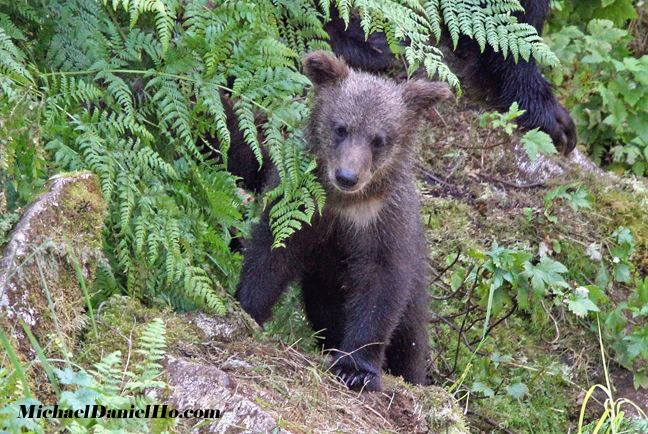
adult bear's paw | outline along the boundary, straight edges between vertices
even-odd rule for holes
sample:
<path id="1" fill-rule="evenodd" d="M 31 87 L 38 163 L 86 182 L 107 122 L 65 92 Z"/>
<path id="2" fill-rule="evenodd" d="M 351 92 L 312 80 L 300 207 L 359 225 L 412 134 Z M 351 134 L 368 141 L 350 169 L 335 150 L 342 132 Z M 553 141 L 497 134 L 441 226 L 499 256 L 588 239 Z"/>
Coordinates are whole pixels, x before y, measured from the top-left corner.
<path id="1" fill-rule="evenodd" d="M 352 390 L 359 391 L 377 391 L 381 390 L 380 370 L 376 368 L 369 363 L 357 356 L 345 355 L 341 355 L 334 360 L 331 367 L 331 372 L 343 383 Z"/>
<path id="2" fill-rule="evenodd" d="M 546 133 L 551 137 L 556 149 L 564 155 L 569 155 L 576 145 L 577 137 L 576 126 L 569 113 L 551 94 L 549 99 L 542 102 L 541 98 L 535 101 L 530 98 L 525 104 L 531 107 L 524 107 L 527 111 L 518 121 L 521 125 L 527 129 L 537 128 Z"/>
<path id="3" fill-rule="evenodd" d="M 544 124 L 539 128 L 550 135 L 557 149 L 565 155 L 568 155 L 575 148 L 577 140 L 576 126 L 569 113 L 560 103 L 556 101 L 545 115 Z"/>

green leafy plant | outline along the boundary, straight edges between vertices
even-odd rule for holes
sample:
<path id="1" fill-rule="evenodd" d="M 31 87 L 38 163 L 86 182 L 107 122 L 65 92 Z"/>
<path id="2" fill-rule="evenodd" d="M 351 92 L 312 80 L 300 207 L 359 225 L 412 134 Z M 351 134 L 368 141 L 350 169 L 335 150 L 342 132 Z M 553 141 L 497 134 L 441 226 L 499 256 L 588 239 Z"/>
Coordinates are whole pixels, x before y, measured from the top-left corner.
<path id="1" fill-rule="evenodd" d="M 513 121 L 520 116 L 524 114 L 525 110 L 521 110 L 517 102 L 512 103 L 507 112 L 500 113 L 496 112 L 487 112 L 480 115 L 479 120 L 479 126 L 483 128 L 486 127 L 505 133 L 506 142 L 511 137 L 518 127 Z M 536 128 L 525 133 L 520 140 L 524 150 L 531 161 L 535 161 L 538 155 L 549 155 L 556 154 L 557 151 L 549 135 Z"/>
<path id="2" fill-rule="evenodd" d="M 611 247 L 610 252 L 612 259 L 614 275 L 614 280 L 617 282 L 627 283 L 631 282 L 631 264 L 630 259 L 635 249 L 634 239 L 630 230 L 624 227 L 619 227 L 613 232 L 612 237 L 616 243 Z"/>
<path id="3" fill-rule="evenodd" d="M 555 304 L 565 305 L 575 313 L 580 314 L 582 299 L 588 297 L 572 290 L 570 285 L 565 281 L 564 275 L 568 270 L 562 263 L 543 255 L 537 262 L 533 262 L 533 255 L 529 253 L 501 247 L 494 241 L 490 251 L 483 255 L 475 255 L 485 259 L 483 266 L 489 273 L 489 277 L 479 287 L 482 292 L 482 302 L 487 308 L 484 332 L 487 328 L 491 312 L 496 313 L 500 311 L 502 306 L 513 302 L 513 296 L 520 309 L 530 312 L 537 309 L 541 305 L 540 300 L 547 296 L 551 296 Z M 595 304 L 590 300 L 585 312 L 598 310 Z M 580 302 L 580 305 L 574 305 L 573 302 Z"/>
<path id="4" fill-rule="evenodd" d="M 552 378 L 543 381 L 556 385 L 569 385 L 577 387 L 564 364 L 552 364 L 547 360 L 533 365 L 521 355 L 517 357 L 503 352 L 498 345 L 489 341 L 492 335 L 491 330 L 505 319 L 520 321 L 537 332 L 539 325 L 552 321 L 556 331 L 556 338 L 560 337 L 560 330 L 571 322 L 590 324 L 594 313 L 604 318 L 602 333 L 615 360 L 634 373 L 635 387 L 645 387 L 647 378 L 645 365 L 648 348 L 648 332 L 645 319 L 648 314 L 648 278 L 638 279 L 633 292 L 627 301 L 615 302 L 605 293 L 612 283 L 626 286 L 627 282 L 612 279 L 603 285 L 587 283 L 580 286 L 567 280 L 570 272 L 564 264 L 543 254 L 538 258 L 529 251 L 503 247 L 494 242 L 490 250 L 485 252 L 469 251 L 466 260 L 477 262 L 470 266 L 456 265 L 459 256 L 450 262 L 453 272 L 445 285 L 452 294 L 461 294 L 461 288 L 473 287 L 467 292 L 469 299 L 473 295 L 478 298 L 477 304 L 483 309 L 474 320 L 470 314 L 476 308 L 470 303 L 461 302 L 459 312 L 464 318 L 450 330 L 458 331 L 456 355 L 464 353 L 460 366 L 465 366 L 458 384 L 468 382 L 458 398 L 470 400 L 470 394 L 476 394 L 476 399 L 489 399 L 487 406 L 528 408 L 530 400 L 541 400 L 538 396 L 528 397 L 542 374 L 548 374 Z M 634 247 L 632 235 L 626 228 L 620 227 L 612 234 L 604 256 L 597 259 L 606 270 L 606 275 L 614 275 L 615 264 L 629 263 Z M 628 400 L 615 400 L 609 395 L 605 415 L 590 426 L 582 425 L 582 432 L 598 432 L 602 426 L 609 428 L 612 423 L 619 433 L 622 427 L 632 430 L 645 422 L 628 420 L 620 406 L 628 404 Z M 478 331 L 470 328 L 480 323 L 479 338 L 474 338 Z M 550 403 L 556 398 L 552 392 L 547 397 Z M 570 312 L 571 316 L 559 315 L 556 311 Z M 609 384 L 598 388 L 610 390 Z M 591 390 L 587 392 L 586 402 L 592 394 Z M 513 315 L 517 308 L 524 313 Z M 467 351 L 458 351 L 465 344 Z M 479 341 L 478 347 L 469 347 Z M 632 276 L 632 267 L 627 270 Z"/>
<path id="5" fill-rule="evenodd" d="M 606 398 L 604 402 L 604 411 L 595 424 L 591 434 L 599 433 L 603 426 L 607 425 L 605 432 L 617 433 L 625 422 L 627 425 L 627 421 L 622 410 L 623 405 L 634 407 L 635 410 L 644 420 L 648 418 L 646 414 L 637 404 L 624 398 L 614 398 L 613 388 L 612 388 L 606 360 L 599 318 L 597 317 L 597 327 L 602 363 L 605 375 L 605 385 L 598 384 L 592 385 L 585 395 L 581 408 L 578 426 L 578 432 L 583 434 L 583 424 L 585 412 L 589 400 L 594 392 L 598 389 L 604 392 Z"/>
<path id="6" fill-rule="evenodd" d="M 478 261 L 485 273 L 470 276 L 466 275 L 467 269 L 460 267 L 455 270 L 450 281 L 452 290 L 468 281 L 477 279 L 474 291 L 479 300 L 478 304 L 485 309 L 482 336 L 486 336 L 491 324 L 491 318 L 500 314 L 506 306 L 515 306 L 523 311 L 546 318 L 545 302 L 564 309 L 580 317 L 600 310 L 596 302 L 604 297 L 601 292 L 595 285 L 575 288 L 565 280 L 568 269 L 560 262 L 545 255 L 536 260 L 533 254 L 527 251 L 511 249 L 499 246 L 497 242 L 493 242 L 491 250 L 487 252 L 470 251 L 470 257 Z"/>
<path id="7" fill-rule="evenodd" d="M 521 141 L 525 151 L 531 161 L 535 161 L 538 155 L 550 155 L 557 154 L 557 151 L 549 135 L 536 128 L 527 132 L 522 136 Z"/>
<path id="8" fill-rule="evenodd" d="M 16 211 L 11 213 L 4 213 L 0 215 L 0 247 L 9 240 L 7 236 L 9 232 L 13 226 L 19 219 L 20 215 Z"/>
<path id="9" fill-rule="evenodd" d="M 580 136 L 597 162 L 606 163 L 619 170 L 628 169 L 638 175 L 646 175 L 648 168 L 648 91 L 648 54 L 639 58 L 631 57 L 628 48 L 628 31 L 614 27 L 610 20 L 591 20 L 587 26 L 587 33 L 575 26 L 568 26 L 550 36 L 550 43 L 565 67 L 553 72 L 553 80 L 564 89 L 565 99 L 577 124 Z"/>
<path id="10" fill-rule="evenodd" d="M 643 279 L 637 278 L 634 290 L 627 300 L 620 303 L 606 318 L 604 327 L 607 337 L 611 339 L 616 361 L 634 373 L 634 384 L 636 388 L 643 387 L 648 387 L 648 367 L 645 363 L 648 359 L 648 276 Z"/>
<path id="11" fill-rule="evenodd" d="M 552 223 L 557 223 L 558 220 L 556 216 L 552 214 L 554 207 L 564 204 L 568 205 L 574 212 L 583 209 L 591 209 L 593 201 L 593 197 L 581 183 L 572 183 L 570 184 L 561 185 L 550 190 L 544 195 L 544 216 Z"/>
<path id="12" fill-rule="evenodd" d="M 592 311 L 599 312 L 598 306 L 602 307 L 600 315 L 604 321 L 603 326 L 604 338 L 610 342 L 613 358 L 633 374 L 635 388 L 648 387 L 648 369 L 646 365 L 648 358 L 648 328 L 646 320 L 648 313 L 648 277 L 642 277 L 638 275 L 632 262 L 632 256 L 635 250 L 635 242 L 630 229 L 620 226 L 612 233 L 611 237 L 602 243 L 607 248 L 602 252 L 599 246 L 591 246 L 585 251 L 593 262 L 599 262 L 594 283 L 577 288 L 575 293 L 586 295 L 583 299 L 570 302 L 571 306 L 579 310 L 590 306 Z M 614 303 L 607 294 L 621 290 L 628 293 L 620 300 Z"/>
<path id="13" fill-rule="evenodd" d="M 595 18 L 611 20 L 616 26 L 620 26 L 624 24 L 630 19 L 636 18 L 637 14 L 634 4 L 642 2 L 635 0 L 597 0 L 593 1 L 587 0 L 552 0 L 552 17 L 549 28 L 559 30 L 569 24 L 578 23 L 586 23 Z"/>
<path id="14" fill-rule="evenodd" d="M 511 136 L 518 126 L 513 121 L 525 113 L 525 110 L 519 108 L 518 102 L 513 102 L 507 112 L 488 112 L 484 113 L 479 116 L 479 127 L 489 127 L 495 129 L 500 129 L 504 131 L 506 135 Z"/>

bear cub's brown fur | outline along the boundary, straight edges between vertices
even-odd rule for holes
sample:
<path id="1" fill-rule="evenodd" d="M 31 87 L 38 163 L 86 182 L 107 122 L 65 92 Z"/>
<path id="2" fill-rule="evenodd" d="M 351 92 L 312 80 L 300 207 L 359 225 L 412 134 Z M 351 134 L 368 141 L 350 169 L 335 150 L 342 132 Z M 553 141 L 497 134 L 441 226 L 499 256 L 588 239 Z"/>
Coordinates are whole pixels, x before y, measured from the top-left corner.
<path id="1" fill-rule="evenodd" d="M 297 280 L 301 285 L 306 313 L 315 330 L 322 331 L 323 345 L 333 353 L 332 370 L 342 382 L 357 390 L 379 390 L 382 367 L 412 383 L 420 384 L 426 380 L 428 305 L 426 294 L 426 255 L 414 174 L 414 139 L 419 122 L 433 104 L 451 95 L 446 84 L 416 80 L 400 84 L 351 69 L 341 59 L 320 50 L 304 57 L 304 70 L 314 85 L 314 98 L 307 134 L 308 142 L 318 162 L 318 178 L 327 191 L 327 201 L 321 215 L 291 237 L 284 248 L 271 249 L 273 238 L 269 227 L 267 210 L 261 222 L 253 227 L 251 239 L 245 244 L 243 267 L 237 297 L 242 306 L 257 322 L 262 323 L 270 316 L 272 307 L 289 284 Z"/>

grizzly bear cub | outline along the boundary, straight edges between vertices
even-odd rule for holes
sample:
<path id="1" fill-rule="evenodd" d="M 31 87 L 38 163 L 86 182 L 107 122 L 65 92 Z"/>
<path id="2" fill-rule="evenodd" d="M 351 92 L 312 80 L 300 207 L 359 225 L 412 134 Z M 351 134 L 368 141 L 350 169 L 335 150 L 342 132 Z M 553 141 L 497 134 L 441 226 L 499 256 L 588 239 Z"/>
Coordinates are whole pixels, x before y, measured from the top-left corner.
<path id="1" fill-rule="evenodd" d="M 327 193 L 326 205 L 319 216 L 287 240 L 286 247 L 273 249 L 267 210 L 260 223 L 253 227 L 250 241 L 245 243 L 244 258 L 237 298 L 244 309 L 260 324 L 267 320 L 277 299 L 290 283 L 296 281 L 301 285 L 306 313 L 315 330 L 322 331 L 324 347 L 333 354 L 332 370 L 341 381 L 354 390 L 379 390 L 381 367 L 411 383 L 421 384 L 426 380 L 427 333 L 426 254 L 414 173 L 414 140 L 419 121 L 433 104 L 452 95 L 447 84 L 416 80 L 400 84 L 350 69 L 343 60 L 323 51 L 307 54 L 303 62 L 305 72 L 314 84 L 314 99 L 306 137 L 318 163 L 318 176 Z"/>

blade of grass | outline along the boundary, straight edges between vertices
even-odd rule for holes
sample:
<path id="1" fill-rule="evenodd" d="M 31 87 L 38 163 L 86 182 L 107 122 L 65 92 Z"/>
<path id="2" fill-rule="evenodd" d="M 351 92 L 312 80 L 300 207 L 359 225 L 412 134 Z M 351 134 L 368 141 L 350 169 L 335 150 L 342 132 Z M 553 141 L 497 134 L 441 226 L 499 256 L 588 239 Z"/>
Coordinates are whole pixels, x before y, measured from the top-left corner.
<path id="1" fill-rule="evenodd" d="M 57 397 L 60 397 L 60 389 L 58 381 L 55 374 L 54 374 L 52 365 L 48 361 L 44 353 L 42 348 L 31 331 L 28 325 L 20 318 L 19 320 L 22 327 L 29 339 L 32 346 L 36 352 L 38 358 L 50 381 L 52 386 L 56 393 Z"/>
<path id="2" fill-rule="evenodd" d="M 452 384 L 448 390 L 449 394 L 454 394 L 454 391 L 459 389 L 458 388 L 462 385 L 470 370 L 472 368 L 473 360 L 481 348 L 486 339 L 482 338 L 482 339 L 479 343 L 475 349 L 471 354 L 465 368 L 464 369 L 461 376 Z"/>
<path id="3" fill-rule="evenodd" d="M 497 288 L 496 288 L 494 283 L 489 287 L 489 292 L 487 304 L 486 317 L 484 322 L 484 326 L 482 335 L 482 339 L 486 338 L 486 333 L 487 333 L 491 315 L 493 301 L 494 293 Z"/>
<path id="4" fill-rule="evenodd" d="M 15 371 L 23 385 L 23 392 L 25 397 L 31 398 L 32 396 L 30 388 L 23 368 L 4 330 L 0 329 L 0 340 L 5 349 L 10 360 L 14 366 Z"/>
<path id="5" fill-rule="evenodd" d="M 596 315 L 597 321 L 598 337 L 603 365 L 604 370 L 607 389 L 609 392 L 608 394 L 611 402 L 614 402 L 612 394 L 611 382 L 610 381 L 608 367 L 606 360 L 605 354 L 605 350 L 603 344 L 599 318 L 598 313 Z M 614 415 L 614 410 L 612 410 L 612 414 Z"/>
<path id="6" fill-rule="evenodd" d="M 610 413 L 609 409 L 607 407 L 604 412 L 599 419 L 593 431 L 592 430 L 592 434 L 598 434 L 602 426 L 608 418 Z"/>
<path id="7" fill-rule="evenodd" d="M 92 324 L 95 336 L 98 336 L 98 332 L 94 313 L 92 305 L 88 291 L 85 278 L 82 273 L 78 260 L 76 256 L 72 250 L 69 243 L 66 243 L 66 246 L 69 259 L 70 258 L 78 280 L 85 298 Z"/>
<path id="8" fill-rule="evenodd" d="M 617 411 L 619 412 L 622 404 L 628 404 L 632 406 L 638 413 L 643 419 L 648 419 L 648 416 L 644 410 L 631 400 L 624 398 L 622 398 L 617 400 Z"/>
<path id="9" fill-rule="evenodd" d="M 608 400 L 610 395 L 607 389 L 603 386 L 599 384 L 595 384 L 589 388 L 584 397 L 581 407 L 578 426 L 578 434 L 582 433 L 585 410 L 587 407 L 587 403 L 596 389 L 599 388 L 608 396 Z M 607 409 L 606 412 L 607 415 Z"/>
<path id="10" fill-rule="evenodd" d="M 45 277 L 39 257 L 36 257 L 36 261 L 43 286 L 43 289 L 46 295 L 47 300 L 48 304 L 59 340 L 63 350 L 63 355 L 67 362 L 69 367 L 69 353 L 66 344 L 65 340 L 64 335 L 60 326 L 53 301 L 49 289 L 47 281 Z"/>

